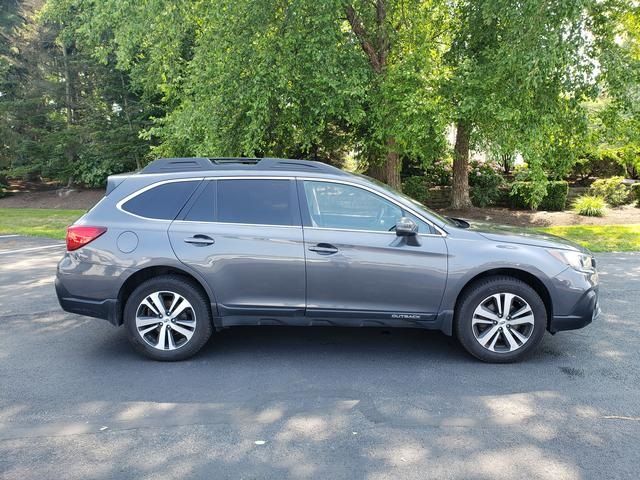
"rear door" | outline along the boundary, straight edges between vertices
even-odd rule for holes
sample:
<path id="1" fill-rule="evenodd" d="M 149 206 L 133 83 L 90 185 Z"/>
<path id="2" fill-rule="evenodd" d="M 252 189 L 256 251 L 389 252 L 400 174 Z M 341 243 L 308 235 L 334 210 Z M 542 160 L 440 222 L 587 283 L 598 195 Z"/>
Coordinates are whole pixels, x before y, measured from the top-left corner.
<path id="1" fill-rule="evenodd" d="M 182 217 L 172 223 L 168 233 L 178 259 L 199 271 L 205 278 L 215 295 L 220 315 L 226 317 L 224 324 L 251 324 L 278 317 L 303 316 L 305 305 L 305 262 L 301 221 L 294 180 L 287 178 L 242 177 L 208 180 Z"/>
<path id="2" fill-rule="evenodd" d="M 299 196 L 303 213 L 305 244 L 307 256 L 307 316 L 328 319 L 353 319 L 354 324 L 375 323 L 376 319 L 385 322 L 420 322 L 433 320 L 437 314 L 444 290 L 447 272 L 447 251 L 444 238 L 431 226 L 389 199 L 363 187 L 335 181 L 299 180 Z M 412 240 L 395 235 L 395 221 L 404 216 L 412 217 L 419 225 L 419 234 Z"/>

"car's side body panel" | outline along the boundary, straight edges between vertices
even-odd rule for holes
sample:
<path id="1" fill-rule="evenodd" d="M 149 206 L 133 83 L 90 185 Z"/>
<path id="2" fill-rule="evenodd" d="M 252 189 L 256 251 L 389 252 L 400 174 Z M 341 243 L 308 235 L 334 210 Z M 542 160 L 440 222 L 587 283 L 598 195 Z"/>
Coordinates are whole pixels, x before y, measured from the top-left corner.
<path id="1" fill-rule="evenodd" d="M 436 317 L 445 286 L 447 274 L 447 251 L 444 238 L 440 236 L 417 236 L 413 245 L 406 239 L 387 232 L 339 231 L 308 227 L 304 228 L 307 262 L 307 312 L 309 316 L 324 318 L 347 317 L 369 317 L 375 312 L 378 317 L 384 317 L 390 321 L 410 319 L 419 322 L 430 322 Z M 334 245 L 337 253 L 328 254 L 312 251 L 313 247 L 322 244 Z"/>
<path id="2" fill-rule="evenodd" d="M 273 316 L 294 316 L 303 314 L 305 306 L 305 263 L 302 230 L 301 226 L 242 225 L 226 223 L 175 221 L 169 231 L 172 246 L 180 261 L 198 271 L 216 294 L 219 316 L 253 316 L 266 311 Z M 215 241 L 213 245 L 201 246 L 189 244 L 184 241 L 195 235 L 206 235 Z"/>

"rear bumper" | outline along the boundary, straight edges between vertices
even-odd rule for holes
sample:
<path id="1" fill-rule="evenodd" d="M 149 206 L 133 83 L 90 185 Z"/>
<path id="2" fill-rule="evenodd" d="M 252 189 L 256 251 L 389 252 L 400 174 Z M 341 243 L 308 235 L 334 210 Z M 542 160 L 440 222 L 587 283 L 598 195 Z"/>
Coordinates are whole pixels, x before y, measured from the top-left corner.
<path id="1" fill-rule="evenodd" d="M 585 293 L 576 304 L 570 315 L 554 316 L 551 320 L 549 326 L 549 332 L 554 333 L 559 331 L 579 329 L 584 327 L 589 324 L 601 314 L 598 298 L 598 290 L 597 286 L 585 292 Z"/>
<path id="2" fill-rule="evenodd" d="M 119 303 L 117 299 L 94 300 L 75 297 L 71 296 L 68 291 L 64 288 L 60 279 L 56 277 L 55 286 L 58 300 L 62 309 L 70 313 L 88 316 L 96 318 L 104 319 L 116 326 L 120 324 L 119 311 L 120 313 Z"/>

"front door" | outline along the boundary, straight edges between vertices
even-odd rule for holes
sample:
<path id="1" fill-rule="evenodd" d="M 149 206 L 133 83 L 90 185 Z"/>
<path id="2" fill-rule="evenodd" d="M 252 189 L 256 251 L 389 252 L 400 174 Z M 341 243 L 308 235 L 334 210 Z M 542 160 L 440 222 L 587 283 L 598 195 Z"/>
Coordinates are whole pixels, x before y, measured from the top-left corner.
<path id="1" fill-rule="evenodd" d="M 294 180 L 253 178 L 233 179 L 209 180 L 182 218 L 173 222 L 169 230 L 171 243 L 179 260 L 197 270 L 207 281 L 215 296 L 224 325 L 266 323 L 281 317 L 303 317 L 305 305 L 305 263 L 301 222 Z"/>
<path id="2" fill-rule="evenodd" d="M 445 286 L 447 271 L 447 251 L 445 241 L 431 226 L 406 211 L 400 206 L 365 188 L 340 182 L 300 180 L 299 193 L 303 210 L 306 261 L 307 299 L 307 317 L 353 319 L 355 324 L 376 323 L 376 319 L 384 323 L 409 321 L 415 323 L 433 320 L 437 314 Z M 410 216 L 419 224 L 419 234 L 411 241 L 395 234 L 395 222 L 403 216 Z"/>

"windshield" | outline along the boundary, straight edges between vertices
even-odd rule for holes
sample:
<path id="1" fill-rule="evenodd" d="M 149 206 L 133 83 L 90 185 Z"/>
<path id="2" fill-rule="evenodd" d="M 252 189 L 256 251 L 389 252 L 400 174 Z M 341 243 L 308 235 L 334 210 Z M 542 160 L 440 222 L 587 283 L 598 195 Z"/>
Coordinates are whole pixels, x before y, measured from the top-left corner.
<path id="1" fill-rule="evenodd" d="M 418 211 L 422 211 L 436 220 L 450 226 L 458 226 L 457 224 L 448 218 L 441 215 L 435 212 L 416 200 L 392 188 L 388 185 L 378 180 L 363 174 L 354 174 L 373 183 L 380 187 L 390 194 L 396 196 L 401 197 L 414 206 L 415 206 Z"/>

